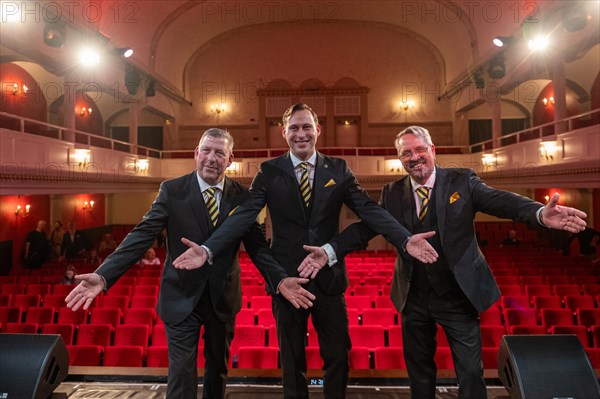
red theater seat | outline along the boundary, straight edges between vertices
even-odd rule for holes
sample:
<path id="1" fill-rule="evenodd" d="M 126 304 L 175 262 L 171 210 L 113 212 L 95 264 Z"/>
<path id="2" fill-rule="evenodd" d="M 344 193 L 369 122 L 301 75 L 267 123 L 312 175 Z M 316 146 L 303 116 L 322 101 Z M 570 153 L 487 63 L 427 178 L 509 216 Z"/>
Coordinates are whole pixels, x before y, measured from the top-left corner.
<path id="1" fill-rule="evenodd" d="M 406 369 L 406 365 L 404 359 L 403 349 L 395 347 L 379 347 L 374 349 L 374 359 L 375 369 L 381 370 L 382 369 Z"/>
<path id="2" fill-rule="evenodd" d="M 69 356 L 69 366 L 100 366 L 101 355 L 103 351 L 101 347 L 95 345 L 75 346 L 71 345 L 67 345 L 67 348 Z"/>
<path id="3" fill-rule="evenodd" d="M 104 358 L 103 365 L 106 367 L 142 367 L 143 363 L 143 347 L 139 346 L 110 346 L 112 347 L 107 347 L 104 353 Z"/>
<path id="4" fill-rule="evenodd" d="M 152 329 L 151 341 L 151 345 L 154 346 L 166 346 L 168 345 L 166 333 L 164 324 L 155 324 Z"/>
<path id="5" fill-rule="evenodd" d="M 122 324 L 117 326 L 115 333 L 114 342 L 113 346 L 137 346 L 142 347 L 145 353 L 148 346 L 149 336 L 149 327 L 144 324 Z"/>
<path id="6" fill-rule="evenodd" d="M 504 326 L 488 325 L 481 325 L 481 331 L 482 347 L 499 348 L 502 338 L 506 333 Z"/>
<path id="7" fill-rule="evenodd" d="M 349 354 L 349 361 L 351 369 L 370 369 L 370 355 L 369 348 L 357 346 L 353 346 Z"/>
<path id="8" fill-rule="evenodd" d="M 384 329 L 380 326 L 366 325 L 361 325 L 357 326 L 349 326 L 349 332 L 352 344 L 357 347 L 363 347 L 373 349 L 376 347 L 381 347 L 385 346 L 384 337 Z"/>
<path id="9" fill-rule="evenodd" d="M 38 323 L 36 324 L 42 325 L 52 323 L 54 320 L 54 316 L 55 312 L 54 308 L 50 307 L 30 307 L 26 309 L 25 318 L 25 322 Z"/>
<path id="10" fill-rule="evenodd" d="M 36 334 L 38 329 L 38 323 L 31 323 L 20 322 L 16 323 L 2 323 L 2 333 L 23 334 Z M 1 340 L 1 335 L 0 338 Z"/>
<path id="11" fill-rule="evenodd" d="M 320 355 L 320 348 L 313 346 L 307 346 L 305 350 L 307 365 L 307 369 L 322 369 L 324 363 Z"/>
<path id="12" fill-rule="evenodd" d="M 62 336 L 65 345 L 73 345 L 74 329 L 74 324 L 45 324 L 41 326 L 41 334 L 58 334 Z"/>
<path id="13" fill-rule="evenodd" d="M 391 309 L 381 309 L 374 308 L 370 309 L 364 309 L 362 312 L 362 325 L 379 325 L 385 328 L 396 324 L 396 311 Z"/>
<path id="14" fill-rule="evenodd" d="M 556 325 L 549 328 L 549 332 L 552 334 L 571 334 L 576 335 L 582 344 L 583 347 L 586 348 L 593 347 L 590 345 L 590 341 L 588 333 L 588 329 L 584 326 L 579 326 L 571 325 L 573 326 L 560 325 Z"/>
<path id="15" fill-rule="evenodd" d="M 274 369 L 278 368 L 278 357 L 279 349 L 272 347 L 266 347 L 240 347 L 238 354 L 238 368 L 261 369 Z"/>
<path id="16" fill-rule="evenodd" d="M 147 367 L 168 367 L 169 360 L 168 359 L 168 348 L 165 346 L 155 346 L 157 347 L 152 346 L 147 349 Z"/>
<path id="17" fill-rule="evenodd" d="M 79 326 L 77 333 L 76 345 L 96 345 L 105 348 L 110 345 L 112 332 L 113 330 L 112 326 L 108 324 L 83 324 Z"/>
<path id="18" fill-rule="evenodd" d="M 117 308 L 96 308 L 91 312 L 90 319 L 90 324 L 110 324 L 113 328 L 120 324 L 122 314 L 121 309 Z"/>
<path id="19" fill-rule="evenodd" d="M 540 310 L 541 318 L 541 322 L 542 326 L 548 330 L 551 326 L 560 325 L 562 326 L 573 325 L 575 324 L 572 310 L 561 308 L 543 308 Z"/>
<path id="20" fill-rule="evenodd" d="M 0 324 L 11 323 L 17 323 L 21 321 L 22 317 L 22 308 L 20 307 L 8 306 L 0 307 Z"/>

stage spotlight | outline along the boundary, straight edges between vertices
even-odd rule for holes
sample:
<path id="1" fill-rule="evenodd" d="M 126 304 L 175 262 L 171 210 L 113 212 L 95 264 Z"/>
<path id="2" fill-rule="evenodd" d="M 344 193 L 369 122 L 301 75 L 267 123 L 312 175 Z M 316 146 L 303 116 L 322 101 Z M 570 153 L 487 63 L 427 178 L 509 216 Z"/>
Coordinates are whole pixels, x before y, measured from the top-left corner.
<path id="1" fill-rule="evenodd" d="M 60 48 L 64 46 L 66 37 L 66 32 L 64 24 L 56 23 L 46 22 L 44 26 L 44 43 L 49 46 L 57 48 Z"/>
<path id="2" fill-rule="evenodd" d="M 494 57 L 490 62 L 488 68 L 488 75 L 493 79 L 500 79 L 504 77 L 505 75 L 505 66 L 504 61 L 502 57 Z"/>
<path id="3" fill-rule="evenodd" d="M 82 50 L 79 56 L 80 63 L 85 66 L 93 66 L 97 65 L 100 61 L 100 56 L 97 50 L 92 48 L 87 48 L 83 50 Z"/>
<path id="4" fill-rule="evenodd" d="M 498 47 L 502 47 L 511 43 L 512 41 L 512 37 L 508 36 L 497 36 L 492 40 L 494 45 L 495 45 Z"/>
<path id="5" fill-rule="evenodd" d="M 132 49 L 129 47 L 126 47 L 122 48 L 116 48 L 115 50 L 117 54 L 124 57 L 124 58 L 128 58 L 132 56 L 133 54 L 133 49 Z"/>
<path id="6" fill-rule="evenodd" d="M 581 30 L 586 26 L 587 22 L 587 16 L 585 12 L 579 7 L 574 9 L 563 18 L 562 24 L 565 30 L 566 31 L 572 33 Z"/>
<path id="7" fill-rule="evenodd" d="M 146 93 L 145 93 L 147 97 L 154 97 L 155 95 L 155 81 L 153 80 L 149 80 L 148 83 L 148 85 L 146 89 Z"/>
<path id="8" fill-rule="evenodd" d="M 130 95 L 136 95 L 140 82 L 140 74 L 136 69 L 132 67 L 128 67 L 125 73 L 124 79 L 127 90 Z"/>

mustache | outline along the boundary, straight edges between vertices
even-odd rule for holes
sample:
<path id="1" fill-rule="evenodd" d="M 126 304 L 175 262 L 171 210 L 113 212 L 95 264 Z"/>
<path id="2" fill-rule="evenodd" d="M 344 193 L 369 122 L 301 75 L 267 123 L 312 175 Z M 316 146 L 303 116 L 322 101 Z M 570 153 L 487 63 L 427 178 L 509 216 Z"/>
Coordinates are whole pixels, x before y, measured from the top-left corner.
<path id="1" fill-rule="evenodd" d="M 408 166 L 411 168 L 419 164 L 425 164 L 426 162 L 426 160 L 424 159 L 419 159 L 412 161 L 414 160 L 409 161 Z"/>

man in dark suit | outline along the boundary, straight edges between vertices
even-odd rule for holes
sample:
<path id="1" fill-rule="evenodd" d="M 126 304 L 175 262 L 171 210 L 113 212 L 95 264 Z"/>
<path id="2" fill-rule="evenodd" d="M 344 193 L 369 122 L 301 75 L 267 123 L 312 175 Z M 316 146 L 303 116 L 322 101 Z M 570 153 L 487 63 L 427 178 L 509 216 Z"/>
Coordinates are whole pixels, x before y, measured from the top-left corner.
<path id="1" fill-rule="evenodd" d="M 61 251 L 62 254 L 67 260 L 79 258 L 85 258 L 87 254 L 87 250 L 91 247 L 89 240 L 83 231 L 76 230 L 75 222 L 69 222 L 67 231 L 63 236 Z"/>
<path id="2" fill-rule="evenodd" d="M 254 222 L 259 211 L 267 204 L 272 222 L 271 252 L 289 275 L 297 275 L 297 267 L 307 254 L 303 248 L 303 244 L 322 245 L 338 233 L 340 211 L 343 203 L 375 229 L 400 246 L 408 239 L 409 233 L 393 218 L 368 197 L 342 159 L 328 157 L 316 151 L 315 146 L 320 130 L 316 114 L 306 104 L 295 104 L 283 114 L 283 136 L 291 149 L 288 153 L 263 163 L 251 186 L 251 197 L 239 207 L 229 219 L 201 247 L 188 240 L 183 241 L 192 248 L 174 262 L 174 266 L 183 269 L 202 267 L 210 252 L 215 262 L 245 227 Z M 276 295 L 273 299 L 273 312 L 276 320 L 283 372 L 284 395 L 286 399 L 308 397 L 306 374 L 305 342 L 309 314 L 316 330 L 324 363 L 324 397 L 328 399 L 340 399 L 345 397 L 349 366 L 348 356 L 351 345 L 348 330 L 348 320 L 344 296 L 348 283 L 345 266 L 342 260 L 337 266 L 326 269 L 305 287 L 317 297 L 311 309 L 296 309 Z M 427 244 L 421 254 L 423 261 L 432 261 L 436 257 L 433 249 Z M 426 241 L 422 236 L 414 236 L 411 242 Z"/>
<path id="3" fill-rule="evenodd" d="M 522 222 L 575 232 L 585 228 L 585 213 L 572 208 L 557 206 L 558 194 L 546 206 L 516 194 L 491 188 L 483 183 L 471 169 L 443 168 L 435 165 L 435 149 L 428 131 L 422 127 L 412 126 L 399 133 L 395 143 L 400 160 L 409 175 L 384 187 L 381 196 L 381 205 L 413 233 L 432 230 L 437 233 L 428 240 L 438 253 L 439 259 L 430 266 L 408 256 L 401 249 L 397 258 L 390 297 L 402 318 L 403 347 L 413 399 L 435 399 L 436 371 L 435 362 L 437 322 L 444 329 L 451 349 L 459 385 L 459 398 L 487 398 L 482 365 L 479 314 L 494 304 L 500 298 L 500 292 L 489 267 L 478 246 L 474 228 L 474 217 L 477 211 Z M 358 222 L 349 227 L 330 243 L 338 259 L 364 245 L 377 234 L 365 222 Z M 300 276 L 319 276 L 318 270 L 327 262 L 329 258 L 322 247 L 308 248 L 311 254 L 302 264 Z"/>
<path id="4" fill-rule="evenodd" d="M 203 391 L 203 398 L 220 399 L 224 397 L 230 344 L 233 337 L 235 317 L 241 306 L 240 267 L 237 257 L 240 238 L 230 243 L 212 265 L 198 270 L 180 270 L 172 267 L 172 260 L 188 249 L 181 241 L 182 236 L 204 242 L 232 211 L 248 197 L 248 190 L 236 182 L 225 177 L 225 171 L 232 161 L 233 137 L 226 131 L 214 128 L 206 131 L 195 150 L 196 172 L 163 182 L 154 203 L 143 219 L 94 273 L 76 276 L 81 283 L 66 297 L 67 305 L 75 311 L 82 306 L 87 309 L 96 296 L 113 285 L 144 253 L 151 246 L 158 235 L 166 228 L 168 248 L 162 275 L 157 310 L 166 327 L 169 351 L 169 370 L 167 398 L 196 398 L 198 382 L 196 363 L 200 328 L 204 324 L 204 353 L 206 358 Z M 256 222 L 243 229 L 243 243 L 271 290 L 279 288 L 279 292 L 292 302 L 292 306 L 310 306 L 314 297 L 299 285 L 308 280 L 288 277 L 285 271 L 274 260 Z"/>

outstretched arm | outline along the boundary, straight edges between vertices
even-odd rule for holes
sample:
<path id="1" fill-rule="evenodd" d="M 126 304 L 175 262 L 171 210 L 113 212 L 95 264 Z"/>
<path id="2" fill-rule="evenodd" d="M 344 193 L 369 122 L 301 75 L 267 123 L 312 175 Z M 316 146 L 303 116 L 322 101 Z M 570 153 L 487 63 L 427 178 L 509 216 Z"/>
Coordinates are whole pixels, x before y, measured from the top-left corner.
<path id="1" fill-rule="evenodd" d="M 587 214 L 575 208 L 557 205 L 560 197 L 558 193 L 555 193 L 550 200 L 541 211 L 540 220 L 545 226 L 555 229 L 568 231 L 572 233 L 577 233 L 585 229 L 586 223 L 583 219 L 587 217 Z"/>
<path id="2" fill-rule="evenodd" d="M 433 263 L 437 260 L 438 255 L 434 248 L 425 240 L 435 235 L 435 231 L 431 231 L 423 233 L 417 234 L 410 237 L 406 244 L 406 250 L 408 254 L 424 263 Z M 321 247 L 307 246 L 305 244 L 304 249 L 308 251 L 309 255 L 303 260 L 298 269 L 300 277 L 314 278 L 320 269 L 327 264 L 328 260 L 327 254 Z"/>

